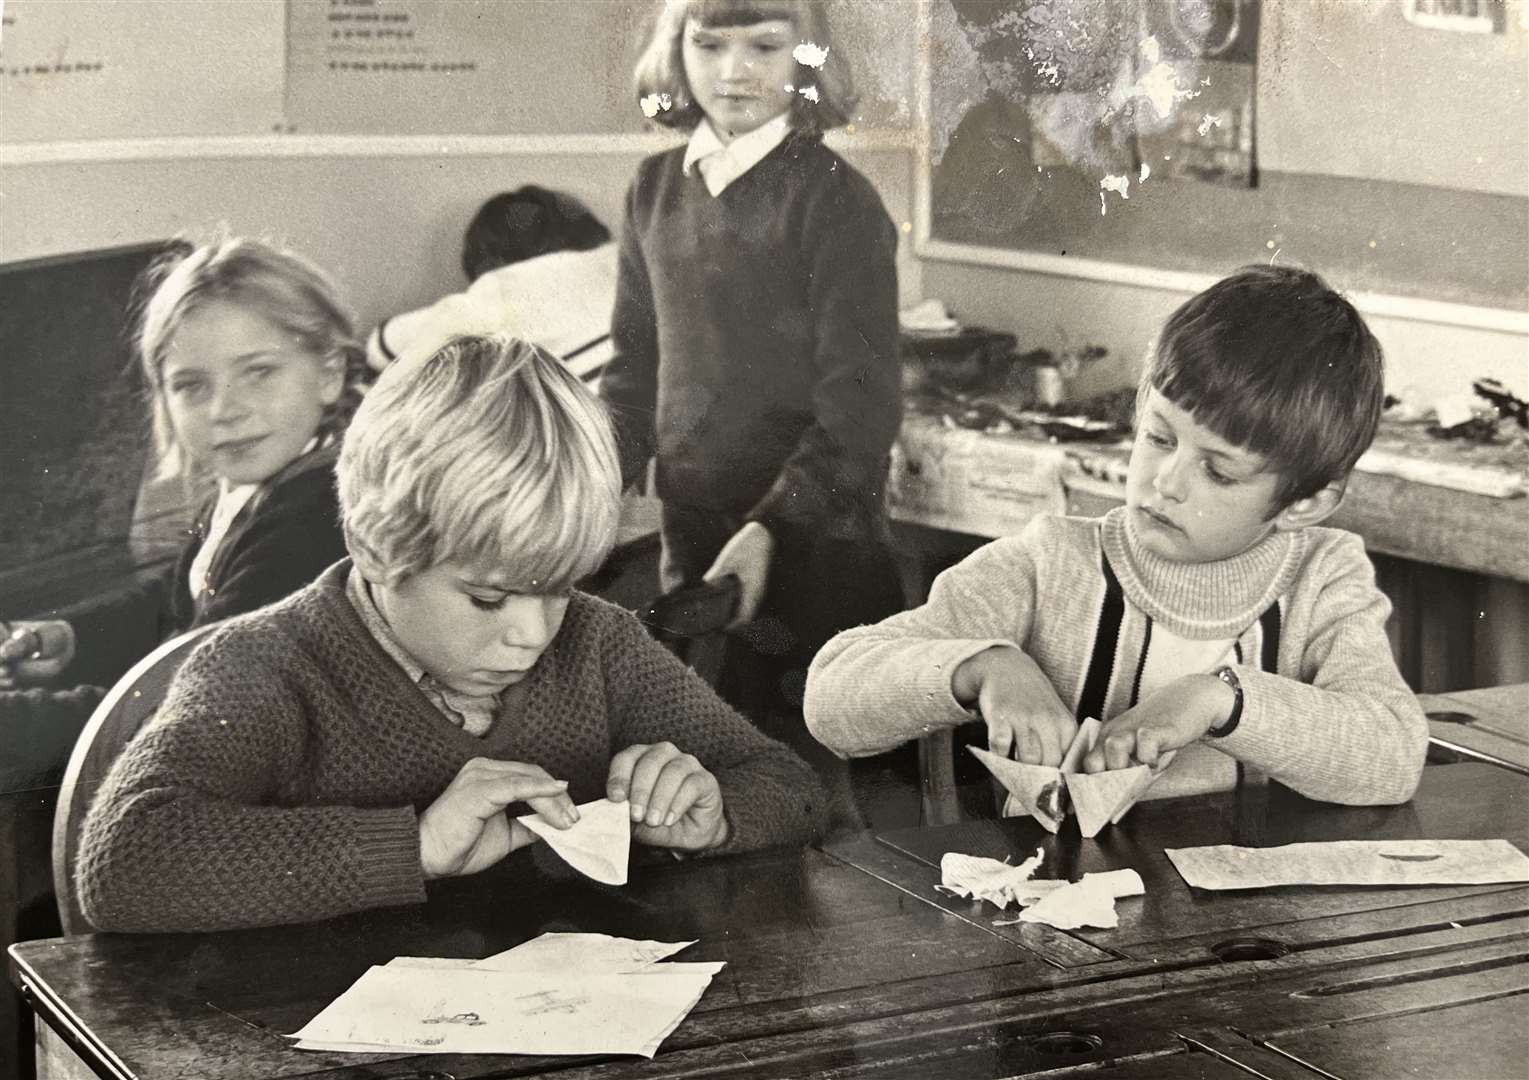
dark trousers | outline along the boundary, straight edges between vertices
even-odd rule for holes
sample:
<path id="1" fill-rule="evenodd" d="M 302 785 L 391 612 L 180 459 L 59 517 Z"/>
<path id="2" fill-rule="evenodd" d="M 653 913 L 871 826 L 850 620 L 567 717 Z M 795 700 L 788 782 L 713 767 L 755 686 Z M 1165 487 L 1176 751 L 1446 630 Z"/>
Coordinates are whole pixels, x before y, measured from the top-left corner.
<path id="1" fill-rule="evenodd" d="M 722 696 L 769 735 L 786 743 L 812 761 L 824 752 L 805 730 L 801 709 L 808 663 L 829 638 L 845 628 L 879 620 L 902 609 L 904 597 L 892 552 L 881 543 L 827 539 L 795 528 L 773 532 L 775 546 L 766 593 L 755 621 L 730 633 L 728 653 L 717 689 Z M 665 590 L 699 582 L 725 544 L 744 523 L 742 517 L 667 503 L 663 504 L 661 581 Z"/>

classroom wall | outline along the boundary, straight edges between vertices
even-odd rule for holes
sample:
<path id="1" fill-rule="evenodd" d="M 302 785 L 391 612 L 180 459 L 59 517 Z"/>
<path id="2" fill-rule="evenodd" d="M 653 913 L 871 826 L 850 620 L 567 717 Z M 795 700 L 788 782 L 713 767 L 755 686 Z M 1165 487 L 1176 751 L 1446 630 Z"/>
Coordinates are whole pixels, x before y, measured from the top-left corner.
<path id="1" fill-rule="evenodd" d="M 472 214 L 486 197 L 531 181 L 580 196 L 616 233 L 625 189 L 642 155 L 673 143 L 663 135 L 608 140 L 612 146 L 571 152 L 555 139 L 498 140 L 502 148 L 485 151 L 326 154 L 315 139 L 315 154 L 225 157 L 209 156 L 0 165 L 0 250 L 7 261 L 163 238 L 182 230 L 204 230 L 224 221 L 232 231 L 281 238 L 328 268 L 366 326 L 465 286 L 459 259 L 461 234 Z M 870 176 L 896 222 L 911 219 L 909 152 L 879 136 L 848 136 L 834 139 L 852 163 Z M 917 279 L 905 262 L 905 288 Z"/>

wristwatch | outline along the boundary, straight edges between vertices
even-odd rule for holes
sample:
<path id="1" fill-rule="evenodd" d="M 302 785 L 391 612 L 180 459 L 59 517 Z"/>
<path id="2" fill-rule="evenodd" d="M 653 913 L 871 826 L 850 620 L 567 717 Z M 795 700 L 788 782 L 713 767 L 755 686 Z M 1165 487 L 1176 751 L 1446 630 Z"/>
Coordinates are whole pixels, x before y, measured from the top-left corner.
<path id="1" fill-rule="evenodd" d="M 1240 682 L 1231 666 L 1222 666 L 1213 674 L 1231 688 L 1234 694 L 1234 702 L 1230 713 L 1225 721 L 1208 729 L 1206 735 L 1213 738 L 1224 737 L 1234 731 L 1240 722 L 1243 710 L 1244 697 Z"/>

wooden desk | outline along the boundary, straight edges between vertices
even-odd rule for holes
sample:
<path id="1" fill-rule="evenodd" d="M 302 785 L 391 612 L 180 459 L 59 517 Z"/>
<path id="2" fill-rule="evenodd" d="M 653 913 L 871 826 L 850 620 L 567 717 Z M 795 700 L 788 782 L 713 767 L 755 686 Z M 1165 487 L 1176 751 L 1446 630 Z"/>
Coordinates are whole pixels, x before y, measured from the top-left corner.
<path id="1" fill-rule="evenodd" d="M 1419 701 L 1429 718 L 1431 755 L 1444 750 L 1444 760 L 1481 760 L 1529 775 L 1529 683 L 1419 696 Z"/>
<path id="2" fill-rule="evenodd" d="M 1371 1037 L 1416 1034 L 1418 1014 L 1444 1016 L 1440 1042 L 1468 1066 L 1497 1064 L 1523 1041 L 1504 1001 L 1529 991 L 1529 889 L 1518 887 L 1399 889 L 1285 889 L 1243 894 L 1194 893 L 1183 885 L 1160 852 L 1162 844 L 1384 836 L 1507 835 L 1526 844 L 1529 779 L 1488 765 L 1433 766 L 1416 802 L 1401 808 L 1347 811 L 1265 791 L 1142 805 L 1101 843 L 1063 834 L 1047 849 L 1053 873 L 1135 864 L 1149 884 L 1147 899 L 1123 901 L 1120 929 L 1067 934 L 1044 927 L 995 928 L 992 911 L 932 892 L 927 858 L 948 849 L 1019 854 L 1036 846 L 1038 826 L 1015 819 L 968 831 L 918 830 L 830 845 L 829 852 L 784 852 L 638 868 L 627 888 L 609 889 L 575 877 L 542 850 L 528 848 L 488 875 L 446 883 L 424 908 L 361 915 L 314 926 L 202 935 L 96 936 L 20 944 L 11 949 L 11 975 L 47 1022 L 76 1040 L 103 1076 L 360 1080 L 555 1074 L 563 1080 L 600 1077 L 986 1077 L 1032 1073 L 1119 1078 L 1318 1076 L 1287 1053 L 1344 1076 L 1397 1075 L 1400 1062 L 1377 1072 Z M 343 1055 L 292 1051 L 278 1033 L 296 1030 L 367 968 L 399 954 L 482 957 L 545 930 L 581 930 L 700 943 L 680 957 L 730 962 L 654 1061 L 475 1056 Z M 1289 952 L 1264 960 L 1253 945 L 1217 956 L 1216 943 L 1252 937 L 1274 941 Z"/>
<path id="3" fill-rule="evenodd" d="M 912 412 L 906 414 L 893 455 L 887 494 L 891 516 L 900 521 L 987 537 L 1016 533 L 1035 515 L 1048 512 L 1099 513 L 1124 500 L 1123 471 L 1129 448 L 1084 444 L 1051 444 L 1019 434 L 990 434 L 946 426 L 940 417 Z M 1370 550 L 1420 562 L 1529 583 L 1529 499 L 1491 497 L 1411 481 L 1384 474 L 1355 471 L 1344 504 L 1330 524 L 1361 534 Z M 1098 459 L 1106 475 L 1088 475 L 1068 451 Z"/>
<path id="4" fill-rule="evenodd" d="M 593 931 L 640 938 L 700 941 L 678 959 L 728 961 L 694 1012 L 666 1042 L 655 1064 L 627 1057 L 593 1068 L 598 1076 L 711 1075 L 739 1067 L 745 1075 L 779 1076 L 778 1062 L 822 1042 L 847 1020 L 872 1022 L 908 1011 L 901 986 L 930 984 L 906 998 L 914 1005 L 960 999 L 945 983 L 998 964 L 1043 982 L 1050 967 L 1042 960 L 817 851 L 792 851 L 637 867 L 628 886 L 615 890 L 579 877 L 539 845 L 517 853 L 488 874 L 438 884 L 425 907 L 368 913 L 310 926 L 196 935 L 96 935 L 19 944 L 11 948 L 11 975 L 34 1010 L 104 1076 L 214 1079 L 321 1074 L 329 1080 L 449 1075 L 456 1078 L 585 1072 L 570 1058 L 348 1055 L 295 1051 L 280 1034 L 296 1031 L 367 969 L 396 955 L 486 956 L 547 931 Z"/>

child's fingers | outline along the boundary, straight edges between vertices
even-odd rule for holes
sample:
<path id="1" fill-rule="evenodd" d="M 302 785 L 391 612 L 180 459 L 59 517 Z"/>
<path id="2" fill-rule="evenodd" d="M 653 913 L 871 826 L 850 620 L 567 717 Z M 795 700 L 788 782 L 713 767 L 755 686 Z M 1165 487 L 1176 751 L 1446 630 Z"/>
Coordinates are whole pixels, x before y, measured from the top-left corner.
<path id="1" fill-rule="evenodd" d="M 680 756 L 678 749 L 668 742 L 650 745 L 633 765 L 628 797 L 632 822 L 639 823 L 646 822 L 654 789 L 664 769 L 673 758 Z"/>
<path id="2" fill-rule="evenodd" d="M 1020 731 L 1016 745 L 1016 758 L 1027 764 L 1040 764 L 1042 759 L 1042 744 L 1036 732 L 1031 728 L 1027 726 Z"/>
<path id="3" fill-rule="evenodd" d="M 649 744 L 633 744 L 614 755 L 608 768 L 607 789 L 607 798 L 614 802 L 626 801 L 630 795 L 633 771 L 637 762 L 649 748 Z"/>
<path id="4" fill-rule="evenodd" d="M 509 827 L 508 852 L 512 852 L 537 841 L 541 837 L 518 821 L 511 819 L 508 821 Z"/>
<path id="5" fill-rule="evenodd" d="M 1036 736 L 1039 747 L 1039 764 L 1051 766 L 1059 766 L 1065 747 L 1058 734 L 1055 726 L 1049 723 L 1038 723 L 1034 725 L 1036 732 Z"/>
<path id="6" fill-rule="evenodd" d="M 486 820 L 515 802 L 524 802 L 541 812 L 534 804 L 544 802 L 551 804 L 559 795 L 570 808 L 572 806 L 566 795 L 567 782 L 561 780 L 515 777 L 485 778 L 466 787 L 466 806 L 472 814 L 482 820 Z"/>
<path id="7" fill-rule="evenodd" d="M 1141 729 L 1136 732 L 1135 758 L 1138 763 L 1156 767 L 1163 751 L 1161 735 L 1150 729 Z"/>
<path id="8" fill-rule="evenodd" d="M 990 719 L 987 723 L 988 735 L 988 749 L 993 753 L 1006 758 L 1010 756 L 1014 748 L 1015 740 L 1014 732 L 1009 724 Z"/>
<path id="9" fill-rule="evenodd" d="M 1113 770 L 1126 768 L 1132 765 L 1136 744 L 1136 733 L 1134 729 L 1121 730 L 1117 729 L 1103 736 L 1101 740 L 1105 770 Z"/>
<path id="10" fill-rule="evenodd" d="M 564 791 L 551 796 L 530 798 L 525 799 L 528 806 L 546 821 L 560 829 L 569 828 L 579 820 L 579 814 L 571 798 Z"/>
<path id="11" fill-rule="evenodd" d="M 669 760 L 658 774 L 647 801 L 647 812 L 644 818 L 645 823 L 652 827 L 672 825 L 688 808 L 688 804 L 676 812 L 675 802 L 690 775 L 703 770 L 698 760 L 690 755 L 681 753 Z"/>
<path id="12" fill-rule="evenodd" d="M 720 789 L 714 775 L 699 765 L 696 769 L 686 772 L 670 803 L 663 821 L 664 826 L 671 827 L 697 808 L 720 807 Z"/>

